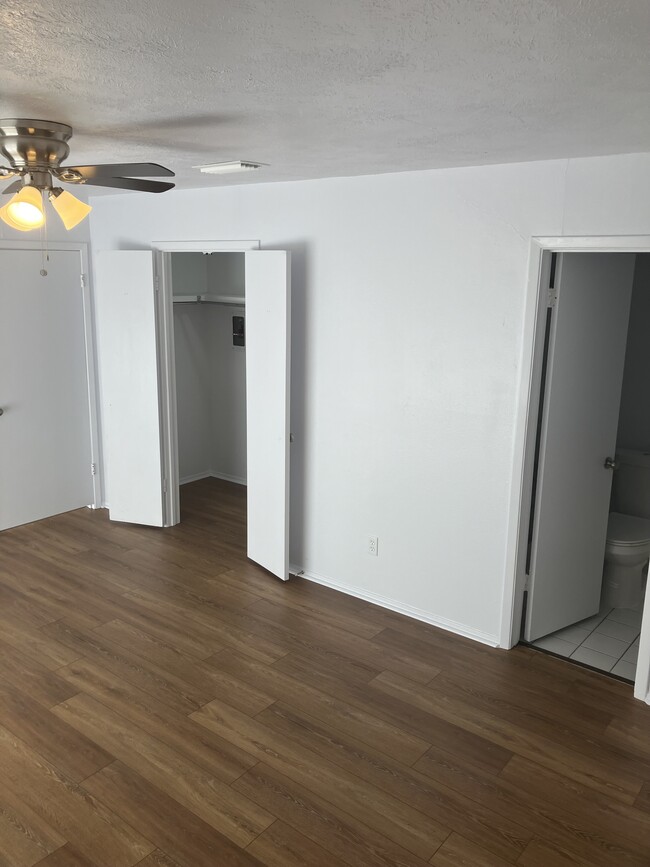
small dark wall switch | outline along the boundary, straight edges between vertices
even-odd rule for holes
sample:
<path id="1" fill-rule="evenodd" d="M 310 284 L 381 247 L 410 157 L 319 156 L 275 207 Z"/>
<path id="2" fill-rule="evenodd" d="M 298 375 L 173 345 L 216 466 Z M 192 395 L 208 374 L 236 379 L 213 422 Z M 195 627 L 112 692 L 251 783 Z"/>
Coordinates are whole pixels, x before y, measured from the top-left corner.
<path id="1" fill-rule="evenodd" d="M 233 334 L 233 346 L 244 347 L 245 345 L 245 320 L 243 316 L 232 316 Z"/>

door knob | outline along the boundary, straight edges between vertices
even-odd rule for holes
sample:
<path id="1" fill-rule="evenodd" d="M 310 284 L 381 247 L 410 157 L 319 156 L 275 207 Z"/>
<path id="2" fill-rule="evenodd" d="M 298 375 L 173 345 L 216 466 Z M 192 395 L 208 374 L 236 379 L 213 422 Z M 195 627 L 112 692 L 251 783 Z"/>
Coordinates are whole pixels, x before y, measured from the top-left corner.
<path id="1" fill-rule="evenodd" d="M 616 461 L 613 459 L 609 457 L 605 458 L 604 467 L 607 469 L 612 469 L 612 470 L 616 469 Z"/>

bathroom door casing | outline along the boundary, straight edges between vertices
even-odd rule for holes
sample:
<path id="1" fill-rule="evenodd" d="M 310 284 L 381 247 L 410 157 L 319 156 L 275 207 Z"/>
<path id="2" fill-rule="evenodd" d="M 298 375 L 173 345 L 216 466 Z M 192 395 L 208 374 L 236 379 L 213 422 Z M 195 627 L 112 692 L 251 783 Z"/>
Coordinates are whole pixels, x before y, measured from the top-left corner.
<path id="1" fill-rule="evenodd" d="M 615 457 L 616 440 L 635 259 L 634 254 L 616 253 L 559 253 L 554 284 L 556 291 L 550 337 L 542 423 L 526 619 L 524 635 L 529 642 L 597 613 L 599 608 L 612 476 L 612 470 L 605 467 L 605 459 Z"/>

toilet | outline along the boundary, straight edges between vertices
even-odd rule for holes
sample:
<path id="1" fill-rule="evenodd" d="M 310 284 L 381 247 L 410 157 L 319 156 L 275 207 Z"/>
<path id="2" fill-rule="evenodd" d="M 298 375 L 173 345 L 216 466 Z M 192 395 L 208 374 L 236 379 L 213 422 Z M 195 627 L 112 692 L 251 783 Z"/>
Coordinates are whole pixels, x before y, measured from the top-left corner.
<path id="1" fill-rule="evenodd" d="M 616 455 L 611 504 L 607 534 L 601 603 L 602 607 L 615 608 L 640 609 L 642 605 L 648 564 L 650 557 L 650 454 L 621 449 Z"/>

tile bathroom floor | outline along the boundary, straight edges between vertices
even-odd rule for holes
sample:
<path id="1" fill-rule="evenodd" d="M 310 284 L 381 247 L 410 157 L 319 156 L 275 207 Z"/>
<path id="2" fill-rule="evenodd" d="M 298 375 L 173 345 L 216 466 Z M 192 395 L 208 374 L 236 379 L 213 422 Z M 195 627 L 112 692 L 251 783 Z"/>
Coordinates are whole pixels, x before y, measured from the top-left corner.
<path id="1" fill-rule="evenodd" d="M 534 641 L 533 646 L 613 674 L 630 681 L 635 679 L 642 611 L 628 609 L 604 609 L 594 616 Z"/>

